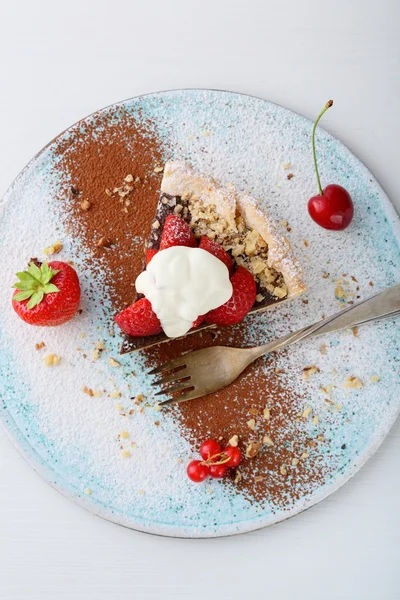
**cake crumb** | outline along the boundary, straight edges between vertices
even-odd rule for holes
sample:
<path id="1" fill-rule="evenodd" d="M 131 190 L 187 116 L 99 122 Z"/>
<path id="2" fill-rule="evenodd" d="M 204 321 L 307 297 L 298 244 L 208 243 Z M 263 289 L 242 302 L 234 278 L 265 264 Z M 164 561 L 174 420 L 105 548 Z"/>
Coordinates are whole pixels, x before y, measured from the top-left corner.
<path id="1" fill-rule="evenodd" d="M 321 371 L 320 370 L 317 366 L 313 365 L 312 366 L 308 366 L 303 368 L 303 379 L 305 380 L 309 380 L 310 377 L 316 373 L 318 373 Z"/>
<path id="2" fill-rule="evenodd" d="M 112 357 L 109 357 L 108 359 L 108 363 L 110 367 L 114 368 L 115 367 L 119 367 L 122 365 L 119 362 Z"/>
<path id="3" fill-rule="evenodd" d="M 348 389 L 360 389 L 364 387 L 364 385 L 360 379 L 354 376 L 350 376 L 343 382 L 342 387 Z"/>
<path id="4" fill-rule="evenodd" d="M 46 367 L 55 366 L 59 365 L 60 361 L 61 361 L 61 357 L 55 354 L 51 353 L 49 353 L 44 356 L 43 360 Z"/>
<path id="5" fill-rule="evenodd" d="M 62 250 L 63 246 L 62 242 L 60 241 L 55 242 L 55 243 L 48 247 L 43 250 L 43 253 L 47 255 L 52 255 L 58 253 Z"/>
<path id="6" fill-rule="evenodd" d="M 84 386 L 82 389 L 82 392 L 90 396 L 90 397 L 94 397 L 95 394 L 94 393 L 92 389 L 87 387 L 88 386 Z"/>

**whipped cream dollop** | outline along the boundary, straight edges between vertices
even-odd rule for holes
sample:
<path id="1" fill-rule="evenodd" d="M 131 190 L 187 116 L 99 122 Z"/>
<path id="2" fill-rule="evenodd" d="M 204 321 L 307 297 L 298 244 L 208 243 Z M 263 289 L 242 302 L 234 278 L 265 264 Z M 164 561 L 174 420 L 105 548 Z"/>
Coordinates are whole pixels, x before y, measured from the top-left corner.
<path id="1" fill-rule="evenodd" d="M 183 246 L 175 246 L 158 252 L 152 259 L 146 270 L 139 275 L 136 280 L 136 291 L 141 293 L 151 302 L 153 310 L 156 314 L 166 335 L 172 338 L 181 336 L 187 333 L 196 319 L 209 311 L 219 307 L 230 299 L 233 291 L 226 265 L 210 253 L 200 248 L 191 248 Z"/>

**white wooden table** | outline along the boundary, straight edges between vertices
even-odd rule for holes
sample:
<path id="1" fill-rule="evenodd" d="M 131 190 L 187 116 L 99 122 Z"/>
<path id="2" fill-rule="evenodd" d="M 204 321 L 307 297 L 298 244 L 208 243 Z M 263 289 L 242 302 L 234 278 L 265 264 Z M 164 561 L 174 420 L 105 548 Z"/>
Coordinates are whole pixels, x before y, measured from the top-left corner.
<path id="1" fill-rule="evenodd" d="M 313 118 L 330 96 L 336 105 L 326 116 L 323 125 L 351 148 L 370 167 L 400 210 L 399 146 L 400 50 L 400 3 L 396 0 L 337 0 L 328 3 L 315 0 L 113 0 L 23 0 L 2 0 L 0 7 L 0 123 L 0 189 L 2 193 L 29 159 L 48 141 L 79 118 L 114 101 L 152 91 L 183 87 L 210 87 L 250 93 L 267 98 Z M 400 597 L 399 557 L 400 539 L 399 497 L 400 422 L 377 453 L 357 476 L 333 496 L 306 513 L 273 528 L 234 538 L 190 541 L 159 538 L 128 531 L 89 515 L 56 493 L 25 464 L 4 436 L 0 434 L 0 600 L 22 600 L 185 599 L 216 598 L 223 600 L 260 597 L 281 600 L 392 600 Z"/>

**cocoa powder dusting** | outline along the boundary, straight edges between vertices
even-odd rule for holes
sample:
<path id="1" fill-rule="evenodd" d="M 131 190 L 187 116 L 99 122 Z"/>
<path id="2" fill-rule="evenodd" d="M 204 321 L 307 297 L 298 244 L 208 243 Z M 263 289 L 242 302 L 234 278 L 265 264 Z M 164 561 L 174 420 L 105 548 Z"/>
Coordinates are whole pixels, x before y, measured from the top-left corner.
<path id="1" fill-rule="evenodd" d="M 96 275 L 106 281 L 116 313 L 135 298 L 134 281 L 142 269 L 144 249 L 156 208 L 162 173 L 153 170 L 163 162 L 163 147 L 149 124 L 139 124 L 119 107 L 117 121 L 113 119 L 113 108 L 94 116 L 82 131 L 80 123 L 72 129 L 72 136 L 58 145 L 59 162 L 57 167 L 63 190 L 60 199 L 67 207 L 68 225 L 72 232 L 91 253 L 88 266 Z M 166 408 L 169 413 L 181 423 L 184 434 L 188 436 L 195 454 L 204 440 L 211 437 L 225 443 L 236 434 L 239 438 L 239 446 L 244 457 L 237 473 L 231 472 L 226 484 L 236 488 L 246 494 L 250 501 L 266 499 L 275 506 L 287 506 L 319 485 L 327 475 L 317 466 L 323 442 L 312 439 L 303 431 L 298 415 L 304 402 L 300 395 L 286 388 L 282 374 L 275 372 L 276 359 L 272 356 L 255 364 L 231 386 L 211 396 Z M 208 331 L 148 349 L 144 351 L 148 364 L 155 366 L 184 351 L 215 344 L 240 346 L 246 343 L 246 329 L 251 326 L 251 316 L 244 323 L 232 328 Z M 252 442 L 262 443 L 263 439 L 272 440 L 273 445 L 264 443 L 254 458 L 245 458 L 246 448 Z M 267 421 L 263 417 L 266 406 L 271 414 Z M 254 431 L 246 423 L 251 419 L 255 420 Z"/>
<path id="2" fill-rule="evenodd" d="M 72 131 L 72 139 L 59 144 L 58 153 L 60 160 L 58 166 L 63 182 L 62 201 L 67 202 L 69 211 L 68 223 L 74 234 L 78 235 L 91 254 L 88 267 L 97 272 L 103 271 L 102 276 L 110 286 L 110 291 L 116 310 L 120 310 L 133 301 L 135 297 L 134 281 L 142 269 L 145 241 L 148 236 L 157 201 L 162 175 L 154 172 L 154 167 L 161 162 L 160 144 L 149 126 L 139 125 L 127 114 L 119 114 L 118 121 L 113 120 L 112 109 L 107 112 L 96 115 L 83 131 L 76 125 Z"/>

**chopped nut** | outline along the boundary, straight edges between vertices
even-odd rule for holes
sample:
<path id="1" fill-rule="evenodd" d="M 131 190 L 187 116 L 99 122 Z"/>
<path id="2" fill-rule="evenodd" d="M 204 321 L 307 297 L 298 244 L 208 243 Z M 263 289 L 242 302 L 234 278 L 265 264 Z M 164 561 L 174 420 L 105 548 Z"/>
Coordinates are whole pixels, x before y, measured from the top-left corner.
<path id="1" fill-rule="evenodd" d="M 125 449 L 121 451 L 121 455 L 123 458 L 127 458 L 131 457 L 131 452 L 128 450 Z"/>
<path id="2" fill-rule="evenodd" d="M 263 413 L 263 419 L 267 421 L 271 420 L 270 419 L 270 409 L 267 407 L 265 407 Z"/>
<path id="3" fill-rule="evenodd" d="M 158 427 L 160 425 L 160 421 L 156 421 L 155 420 L 154 425 Z"/>
<path id="4" fill-rule="evenodd" d="M 353 335 L 358 338 L 359 337 L 358 332 L 359 331 L 357 326 L 355 326 L 351 328 Z"/>
<path id="5" fill-rule="evenodd" d="M 162 166 L 156 166 L 154 169 L 154 173 L 161 173 L 164 169 L 164 167 Z"/>
<path id="6" fill-rule="evenodd" d="M 262 476 L 255 476 L 254 479 L 255 482 L 257 483 L 262 481 L 266 479 L 266 477 Z"/>
<path id="7" fill-rule="evenodd" d="M 327 353 L 327 345 L 325 344 L 321 344 L 323 345 L 320 345 L 319 349 L 322 355 L 326 355 Z"/>
<path id="8" fill-rule="evenodd" d="M 343 382 L 342 386 L 343 388 L 352 389 L 360 389 L 364 387 L 364 385 L 360 379 L 354 376 L 350 376 Z"/>
<path id="9" fill-rule="evenodd" d="M 93 395 L 97 397 L 101 397 L 102 396 L 102 392 L 97 390 L 94 390 L 93 393 Z"/>
<path id="10" fill-rule="evenodd" d="M 114 399 L 115 398 L 121 397 L 122 396 L 121 392 L 120 392 L 116 390 L 112 392 L 111 391 L 110 397 Z M 118 406 L 120 406 L 119 404 Z M 122 407 L 121 408 L 122 410 Z"/>
<path id="11" fill-rule="evenodd" d="M 140 394 L 136 396 L 135 401 L 136 404 L 139 404 L 145 400 L 145 396 L 142 394 Z"/>
<path id="12" fill-rule="evenodd" d="M 312 420 L 313 425 L 317 425 L 319 423 L 319 419 L 318 415 L 315 415 Z"/>
<path id="13" fill-rule="evenodd" d="M 132 174 L 128 174 L 124 179 L 125 182 L 129 183 L 133 181 L 134 179 L 133 175 Z"/>
<path id="14" fill-rule="evenodd" d="M 309 458 L 309 453 L 305 452 L 302 453 L 300 458 L 302 459 L 306 459 Z"/>
<path id="15" fill-rule="evenodd" d="M 292 467 L 293 466 L 295 466 L 299 463 L 299 459 L 297 458 L 293 458 L 291 462 Z"/>
<path id="16" fill-rule="evenodd" d="M 285 466 L 286 465 L 281 465 L 280 468 L 280 473 L 283 475 L 287 475 L 287 470 Z"/>
<path id="17" fill-rule="evenodd" d="M 43 341 L 39 343 L 36 343 L 35 345 L 35 349 L 38 350 L 39 350 L 46 346 L 46 345 Z"/>
<path id="18" fill-rule="evenodd" d="M 261 294 L 257 294 L 256 299 L 257 302 L 261 302 L 263 301 L 265 297 Z"/>
<path id="19" fill-rule="evenodd" d="M 338 411 L 342 409 L 343 405 L 341 404 L 335 404 L 334 407 L 335 410 Z"/>
<path id="20" fill-rule="evenodd" d="M 61 251 L 63 247 L 63 245 L 61 241 L 58 241 L 43 250 L 43 253 L 47 255 L 52 255 L 57 253 Z"/>
<path id="21" fill-rule="evenodd" d="M 237 468 L 236 471 L 235 477 L 233 483 L 236 484 L 242 479 L 242 477 L 241 473 Z"/>
<path id="22" fill-rule="evenodd" d="M 376 383 L 380 381 L 380 376 L 375 375 L 370 378 L 370 380 L 372 383 Z"/>
<path id="23" fill-rule="evenodd" d="M 104 236 L 100 238 L 96 244 L 97 247 L 100 247 L 107 248 L 111 247 L 112 243 L 107 237 Z"/>
<path id="24" fill-rule="evenodd" d="M 233 435 L 228 442 L 228 445 L 235 447 L 239 446 L 238 445 L 238 435 Z"/>
<path id="25" fill-rule="evenodd" d="M 254 458 L 259 452 L 262 446 L 262 443 L 258 442 L 250 442 L 247 447 L 246 449 L 245 456 L 248 458 Z"/>
<path id="26" fill-rule="evenodd" d="M 94 349 L 92 352 L 92 356 L 91 354 L 93 360 L 95 360 L 95 361 L 99 359 L 100 353 L 98 349 Z"/>
<path id="27" fill-rule="evenodd" d="M 43 359 L 46 367 L 55 366 L 59 365 L 61 358 L 61 357 L 55 354 L 49 353 L 51 354 L 46 354 Z"/>
<path id="28" fill-rule="evenodd" d="M 145 493 L 143 489 L 139 489 L 138 492 L 139 495 L 144 495 L 144 493 Z"/>
<path id="29" fill-rule="evenodd" d="M 108 363 L 110 367 L 120 367 L 121 365 L 118 361 L 111 357 L 108 358 Z"/>
<path id="30" fill-rule="evenodd" d="M 94 393 L 92 389 L 87 387 L 88 386 L 84 386 L 82 389 L 82 392 L 92 397 L 94 396 Z"/>
<path id="31" fill-rule="evenodd" d="M 324 271 L 322 275 L 322 278 L 327 279 L 329 277 L 329 273 L 325 271 Z"/>
<path id="32" fill-rule="evenodd" d="M 106 195 L 110 197 L 112 197 L 113 194 L 110 189 L 106 188 L 105 191 Z"/>
<path id="33" fill-rule="evenodd" d="M 162 406 L 159 404 L 155 404 L 157 405 L 153 405 L 155 406 L 153 407 L 155 411 L 160 411 L 162 410 Z"/>
<path id="34" fill-rule="evenodd" d="M 253 418 L 248 421 L 247 420 L 247 425 L 249 429 L 254 430 L 255 428 L 255 423 L 256 425 L 255 418 L 254 420 Z"/>
<path id="35" fill-rule="evenodd" d="M 312 366 L 308 366 L 303 368 L 303 379 L 305 380 L 309 380 L 310 376 L 316 373 L 320 372 L 320 370 L 317 366 L 313 365 Z"/>
<path id="36" fill-rule="evenodd" d="M 85 488 L 83 489 L 85 490 L 83 490 L 86 495 L 91 495 L 92 493 L 91 489 L 87 487 Z"/>
<path id="37" fill-rule="evenodd" d="M 326 386 L 320 386 L 320 390 L 324 393 L 330 395 L 332 391 L 332 385 L 328 385 Z"/>
<path id="38" fill-rule="evenodd" d="M 308 247 L 309 245 L 308 241 L 307 240 L 306 238 L 303 242 L 305 247 Z"/>
<path id="39" fill-rule="evenodd" d="M 288 221 L 284 220 L 280 221 L 279 224 L 283 227 L 287 227 L 288 225 Z"/>
<path id="40" fill-rule="evenodd" d="M 294 177 L 294 174 L 293 173 L 289 173 L 287 176 L 287 179 L 290 180 Z"/>
<path id="41" fill-rule="evenodd" d="M 317 438 L 318 441 L 322 442 L 324 441 L 324 437 L 323 435 L 319 435 Z"/>
<path id="42" fill-rule="evenodd" d="M 90 208 L 91 204 L 87 199 L 84 199 L 81 203 L 80 207 L 83 212 L 87 212 Z"/>
<path id="43" fill-rule="evenodd" d="M 310 415 L 312 411 L 312 407 L 311 406 L 307 406 L 302 415 L 303 420 L 304 419 L 307 419 L 309 415 Z"/>
<path id="44" fill-rule="evenodd" d="M 259 411 L 257 408 L 253 407 L 252 406 L 249 410 L 250 414 L 252 414 L 254 416 L 258 415 Z"/>
<path id="45" fill-rule="evenodd" d="M 129 434 L 126 430 L 122 430 L 119 435 L 120 435 L 120 437 L 124 439 L 128 439 L 129 438 Z"/>
<path id="46" fill-rule="evenodd" d="M 264 435 L 263 440 L 262 440 L 265 445 L 269 446 L 273 446 L 274 444 L 274 443 L 270 436 L 266 435 Z"/>
<path id="47" fill-rule="evenodd" d="M 122 411 L 123 410 L 123 406 L 120 404 L 116 404 L 116 408 L 118 411 Z"/>
<path id="48" fill-rule="evenodd" d="M 104 346 L 105 347 L 103 342 L 99 341 L 100 342 L 96 342 L 96 348 L 101 351 L 104 350 Z"/>
<path id="49" fill-rule="evenodd" d="M 283 167 L 286 171 L 287 170 L 291 168 L 291 163 L 283 163 Z"/>

